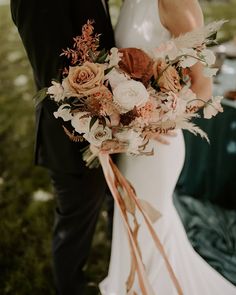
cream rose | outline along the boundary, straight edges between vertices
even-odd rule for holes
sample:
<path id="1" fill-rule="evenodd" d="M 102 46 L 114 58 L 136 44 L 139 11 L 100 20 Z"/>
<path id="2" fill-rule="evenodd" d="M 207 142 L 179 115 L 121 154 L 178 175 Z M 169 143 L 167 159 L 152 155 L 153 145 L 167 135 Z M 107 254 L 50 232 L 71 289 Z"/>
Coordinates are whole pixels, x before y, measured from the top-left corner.
<path id="1" fill-rule="evenodd" d="M 74 128 L 76 132 L 81 133 L 85 133 L 89 132 L 91 117 L 87 117 L 85 116 L 89 113 L 85 112 L 79 112 L 81 113 L 76 113 L 71 120 L 71 124 Z"/>
<path id="2" fill-rule="evenodd" d="M 99 91 L 100 87 L 103 85 L 104 79 L 104 67 L 102 64 L 98 64 L 89 62 L 86 62 L 81 66 L 70 67 L 68 77 L 64 80 L 64 84 L 68 83 L 69 88 L 73 91 L 74 96 L 81 97 L 91 95 Z"/>
<path id="3" fill-rule="evenodd" d="M 144 85 L 140 82 L 132 80 L 128 80 L 130 81 L 121 82 L 113 91 L 113 96 L 114 102 L 118 104 L 118 105 L 122 110 L 123 113 L 127 112 L 131 110 L 136 106 L 136 107 L 140 107 L 142 106 L 148 101 L 149 95 Z"/>
<path id="4" fill-rule="evenodd" d="M 99 125 L 96 127 L 93 126 L 91 130 L 87 133 L 82 136 L 91 144 L 97 147 L 100 147 L 103 141 L 104 142 L 106 140 L 112 139 L 112 132 L 110 128 L 109 127 L 105 127 L 105 128 L 101 125 Z"/>

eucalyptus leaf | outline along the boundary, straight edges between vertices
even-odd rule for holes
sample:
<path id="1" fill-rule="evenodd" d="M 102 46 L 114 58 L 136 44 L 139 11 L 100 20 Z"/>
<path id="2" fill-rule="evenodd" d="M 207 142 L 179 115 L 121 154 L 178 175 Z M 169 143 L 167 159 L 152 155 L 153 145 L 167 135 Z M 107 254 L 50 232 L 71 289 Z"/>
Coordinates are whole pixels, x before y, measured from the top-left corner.
<path id="1" fill-rule="evenodd" d="M 105 129 L 106 125 L 106 121 L 104 117 L 101 117 L 100 119 L 100 123 L 101 123 L 104 129 Z"/>
<path id="2" fill-rule="evenodd" d="M 47 88 L 43 88 L 36 93 L 33 98 L 35 100 L 35 104 L 36 106 L 41 102 L 48 96 L 47 93 L 48 88 L 46 87 Z"/>
<path id="3" fill-rule="evenodd" d="M 104 73 L 105 75 L 109 73 L 114 67 L 115 66 L 113 66 L 109 68 L 104 71 Z"/>
<path id="4" fill-rule="evenodd" d="M 110 116 L 105 116 L 105 117 L 109 122 L 110 123 L 111 123 L 111 119 Z"/>
<path id="5" fill-rule="evenodd" d="M 97 57 L 96 62 L 99 63 L 104 63 L 107 58 L 108 54 L 108 53 L 104 48 L 99 54 Z"/>
<path id="6" fill-rule="evenodd" d="M 89 129 L 91 130 L 94 124 L 97 122 L 98 118 L 99 117 L 96 116 L 92 117 L 92 120 L 91 118 Z"/>
<path id="7" fill-rule="evenodd" d="M 90 49 L 88 53 L 89 53 L 89 55 L 93 62 L 96 62 L 97 57 L 91 49 Z"/>

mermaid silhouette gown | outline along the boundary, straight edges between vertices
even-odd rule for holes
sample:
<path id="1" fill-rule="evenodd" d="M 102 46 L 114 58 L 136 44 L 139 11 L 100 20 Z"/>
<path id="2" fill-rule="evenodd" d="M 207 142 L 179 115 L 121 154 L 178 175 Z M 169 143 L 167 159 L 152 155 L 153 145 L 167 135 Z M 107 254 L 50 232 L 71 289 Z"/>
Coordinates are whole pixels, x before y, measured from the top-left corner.
<path id="1" fill-rule="evenodd" d="M 175 186 L 183 165 L 185 153 L 183 135 L 179 129 L 176 137 L 170 138 L 170 145 L 164 145 L 154 141 L 150 143 L 154 149 L 154 156 L 133 156 L 121 155 L 118 164 L 122 172 L 135 188 L 137 196 L 148 201 L 161 212 L 162 216 L 154 225 L 155 230 L 163 243 L 169 260 L 179 281 L 185 295 L 236 295 L 236 288 L 202 259 L 192 248 L 180 219 L 174 206 L 172 198 Z M 170 34 L 162 25 L 159 17 L 157 0 L 126 0 L 123 5 L 116 29 L 116 39 L 118 47 L 135 47 L 149 49 L 156 47 L 170 38 Z M 111 258 L 107 277 L 100 284 L 101 295 L 126 295 L 126 282 L 130 269 L 130 258 L 129 247 L 125 229 L 117 208 L 115 208 Z M 166 268 L 164 261 L 155 247 L 146 228 L 141 226 L 139 234 L 139 244 L 141 248 L 144 263 L 155 294 L 160 295 L 173 295 L 177 294 Z M 133 288 L 137 294 L 141 294 L 137 279 Z"/>

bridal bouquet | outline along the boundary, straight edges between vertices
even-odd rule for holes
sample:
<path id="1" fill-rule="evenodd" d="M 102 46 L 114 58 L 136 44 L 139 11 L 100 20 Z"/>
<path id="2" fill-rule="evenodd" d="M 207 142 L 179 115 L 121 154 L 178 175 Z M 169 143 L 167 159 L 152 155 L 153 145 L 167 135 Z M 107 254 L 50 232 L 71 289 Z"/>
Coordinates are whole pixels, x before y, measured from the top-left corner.
<path id="1" fill-rule="evenodd" d="M 145 223 L 157 248 L 161 253 L 178 294 L 182 294 L 181 287 L 168 260 L 163 247 L 151 224 L 159 219 L 161 214 L 146 201 L 138 198 L 135 194 L 135 190 L 120 172 L 108 155 L 114 153 L 127 153 L 137 155 L 152 155 L 153 151 L 149 147 L 148 142 L 158 134 L 165 134 L 178 128 L 186 129 L 207 139 L 207 135 L 197 126 L 191 120 L 202 112 L 205 118 L 210 118 L 223 110 L 220 104 L 222 97 L 213 97 L 206 102 L 197 97 L 190 89 L 191 83 L 190 67 L 199 62 L 204 66 L 203 74 L 210 77 L 216 74 L 217 69 L 213 67 L 215 60 L 214 54 L 208 47 L 214 43 L 216 34 L 223 22 L 215 22 L 204 27 L 171 40 L 148 52 L 137 48 L 128 48 L 104 50 L 99 50 L 99 35 L 94 34 L 93 22 L 89 21 L 82 27 L 82 34 L 74 39 L 74 46 L 63 51 L 62 55 L 69 59 L 70 66 L 64 70 L 62 81 L 52 81 L 52 85 L 45 91 L 58 105 L 58 109 L 53 116 L 71 122 L 70 127 L 63 126 L 66 134 L 75 142 L 86 140 L 90 145 L 84 152 L 84 159 L 89 167 L 95 167 L 100 161 L 106 180 L 119 209 L 127 230 L 131 252 L 132 266 L 127 282 L 127 294 L 131 294 L 134 281 L 134 274 L 137 273 L 142 293 L 150 295 L 154 293 L 148 280 L 139 247 L 137 237 L 139 226 L 136 217 L 136 211 L 141 212 Z M 133 217 L 132 225 L 128 217 L 130 213 Z"/>
<path id="2" fill-rule="evenodd" d="M 206 134 L 191 122 L 192 118 L 198 116 L 199 111 L 198 104 L 202 102 L 203 113 L 205 118 L 210 118 L 223 109 L 220 104 L 222 97 L 212 97 L 208 102 L 202 101 L 191 90 L 190 67 L 199 61 L 204 67 L 203 74 L 210 77 L 216 74 L 217 69 L 211 67 L 215 62 L 215 54 L 207 47 L 214 42 L 213 35 L 222 23 L 213 23 L 203 28 L 171 40 L 150 52 L 135 48 L 113 48 L 109 51 L 99 51 L 99 35 L 93 35 L 93 24 L 89 20 L 82 30 L 82 35 L 75 38 L 74 49 L 63 50 L 63 55 L 69 58 L 71 66 L 64 71 L 64 76 L 61 82 L 53 81 L 51 86 L 47 89 L 47 94 L 58 103 L 59 107 L 54 116 L 71 122 L 72 132 L 63 127 L 72 140 L 77 141 L 86 140 L 91 144 L 92 148 L 84 153 L 85 159 L 88 165 L 92 166 L 94 160 L 100 151 L 105 151 L 109 153 L 119 153 L 124 152 L 137 155 L 144 154 L 151 155 L 152 151 L 148 149 L 148 141 L 157 134 L 165 133 L 178 128 L 186 129 L 194 133 L 198 133 L 203 137 L 207 138 Z"/>

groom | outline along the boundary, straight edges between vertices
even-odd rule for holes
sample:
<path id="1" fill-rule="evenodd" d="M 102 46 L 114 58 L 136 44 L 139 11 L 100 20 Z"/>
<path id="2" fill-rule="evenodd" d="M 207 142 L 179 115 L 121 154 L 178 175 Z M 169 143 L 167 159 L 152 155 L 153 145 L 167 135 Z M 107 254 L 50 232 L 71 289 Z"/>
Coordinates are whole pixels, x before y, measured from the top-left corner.
<path id="1" fill-rule="evenodd" d="M 56 287 L 58 295 L 86 295 L 85 282 L 82 270 L 87 260 L 98 215 L 104 196 L 104 191 L 106 187 L 101 169 L 87 169 L 82 160 L 80 151 L 84 144 L 71 142 L 62 129 L 62 123 L 54 118 L 53 113 L 57 108 L 54 102 L 47 98 L 36 108 L 36 163 L 48 168 L 58 198 L 58 202 L 53 239 L 53 256 Z M 107 0 L 11 0 L 11 10 L 13 20 L 17 27 L 32 67 L 36 85 L 38 89 L 49 86 L 52 78 L 60 78 L 60 74 L 66 63 L 60 56 L 63 48 L 71 47 L 74 37 L 80 34 L 82 26 L 89 18 L 95 21 L 95 32 L 102 33 L 101 40 L 101 48 L 111 48 L 114 44 L 113 32 L 109 15 Z"/>

